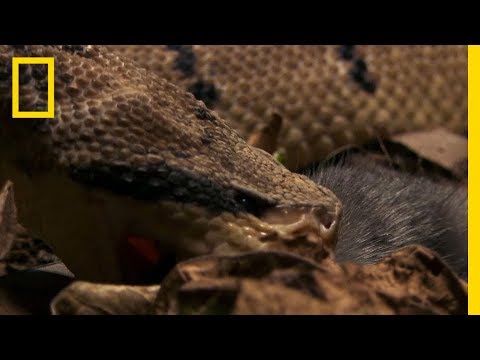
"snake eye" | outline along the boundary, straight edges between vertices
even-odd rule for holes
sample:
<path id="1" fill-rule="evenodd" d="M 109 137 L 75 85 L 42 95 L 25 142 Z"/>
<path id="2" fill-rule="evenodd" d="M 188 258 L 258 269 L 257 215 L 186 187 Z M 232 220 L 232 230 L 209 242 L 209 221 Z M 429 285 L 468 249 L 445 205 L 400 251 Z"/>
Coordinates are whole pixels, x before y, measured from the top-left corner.
<path id="1" fill-rule="evenodd" d="M 246 212 L 250 213 L 256 216 L 258 216 L 262 213 L 268 208 L 272 206 L 272 204 L 264 199 L 248 194 L 241 192 L 237 192 L 234 199 L 239 209 Z"/>

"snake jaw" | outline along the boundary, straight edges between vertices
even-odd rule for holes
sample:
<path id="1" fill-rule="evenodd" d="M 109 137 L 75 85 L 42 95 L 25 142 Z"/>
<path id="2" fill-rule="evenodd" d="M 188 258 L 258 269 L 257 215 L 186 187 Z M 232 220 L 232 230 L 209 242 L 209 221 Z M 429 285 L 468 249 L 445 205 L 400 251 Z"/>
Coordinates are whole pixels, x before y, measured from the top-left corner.
<path id="1" fill-rule="evenodd" d="M 323 208 L 315 207 L 300 207 L 282 206 L 280 207 L 272 208 L 263 215 L 262 219 L 271 224 L 274 231 L 262 237 L 261 240 L 264 244 L 264 249 L 269 250 L 279 250 L 294 251 L 300 255 L 319 260 L 332 253 L 336 245 L 338 224 L 341 214 L 341 209 L 339 206 L 332 215 Z"/>
<path id="2" fill-rule="evenodd" d="M 281 233 L 294 235 L 300 233 L 306 229 L 310 229 L 319 233 L 323 240 L 328 242 L 329 246 L 335 246 L 334 242 L 336 233 L 337 221 L 339 217 L 339 210 L 336 210 L 334 216 L 331 215 L 322 208 L 305 206 L 306 207 L 290 206 L 280 206 L 267 210 L 262 216 L 263 220 L 271 224 L 275 224 L 277 229 Z"/>
<path id="3" fill-rule="evenodd" d="M 19 215 L 29 228 L 51 243 L 76 275 L 86 280 L 105 281 L 120 281 L 124 269 L 117 250 L 129 235 L 155 241 L 186 257 L 208 254 L 214 250 L 235 252 L 288 246 L 297 239 L 305 239 L 307 247 L 322 249 L 333 245 L 335 218 L 326 219 L 338 202 L 333 193 L 320 187 L 303 176 L 291 173 L 265 152 L 249 146 L 222 118 L 176 86 L 140 68 L 134 63 L 98 48 L 43 46 L 36 45 L 20 50 L 0 45 L 0 67 L 7 67 L 13 55 L 44 56 L 55 57 L 55 118 L 47 122 L 49 132 L 40 131 L 26 122 L 13 121 L 0 122 L 0 146 L 8 151 L 8 157 L 4 152 L 0 164 L 0 179 L 10 176 L 19 190 Z M 9 120 L 11 80 L 0 80 L 0 114 Z M 36 88 L 37 80 L 29 67 L 22 89 L 41 95 Z M 275 204 L 291 210 L 279 213 L 279 222 L 274 221 Z M 24 97 L 28 105 L 37 105 L 35 97 Z M 89 229 L 97 229 L 93 237 Z"/>
<path id="4" fill-rule="evenodd" d="M 317 260 L 322 259 L 332 253 L 336 245 L 338 224 L 341 216 L 341 206 L 336 207 L 332 214 L 322 207 L 300 206 L 277 206 L 267 210 L 259 217 L 244 213 L 240 214 L 224 214 L 211 222 L 212 226 L 206 237 L 208 241 L 218 244 L 212 252 L 219 254 L 234 254 L 245 251 L 260 250 L 266 251 L 273 250 L 278 250 L 298 253 L 296 254 Z"/>

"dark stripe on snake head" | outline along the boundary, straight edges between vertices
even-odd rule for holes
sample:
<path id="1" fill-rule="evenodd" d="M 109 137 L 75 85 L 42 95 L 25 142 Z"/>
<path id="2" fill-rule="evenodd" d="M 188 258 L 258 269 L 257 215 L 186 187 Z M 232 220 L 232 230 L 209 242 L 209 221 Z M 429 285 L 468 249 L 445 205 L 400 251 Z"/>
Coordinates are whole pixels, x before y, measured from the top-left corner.
<path id="1" fill-rule="evenodd" d="M 214 183 L 205 177 L 186 170 L 175 169 L 165 164 L 159 164 L 146 168 L 134 168 L 127 166 L 115 166 L 104 164 L 100 164 L 84 167 L 71 167 L 69 176 L 75 181 L 94 187 L 105 189 L 117 194 L 145 201 L 155 201 L 170 200 L 176 202 L 197 204 L 214 211 L 247 212 L 257 215 L 267 208 L 276 205 L 272 200 L 255 195 L 241 189 L 232 187 L 228 188 Z"/>

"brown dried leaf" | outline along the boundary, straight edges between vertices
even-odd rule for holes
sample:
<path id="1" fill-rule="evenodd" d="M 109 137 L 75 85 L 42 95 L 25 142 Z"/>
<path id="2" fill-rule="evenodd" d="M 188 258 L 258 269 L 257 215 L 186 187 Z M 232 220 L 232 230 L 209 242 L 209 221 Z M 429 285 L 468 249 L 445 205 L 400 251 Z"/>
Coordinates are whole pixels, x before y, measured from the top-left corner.
<path id="1" fill-rule="evenodd" d="M 103 285 L 78 283 L 66 288 L 54 301 L 52 306 L 54 314 L 266 314 L 467 314 L 467 284 L 453 273 L 431 250 L 418 246 L 410 246 L 397 251 L 376 265 L 338 264 L 328 257 L 319 264 L 289 253 L 264 251 L 248 253 L 238 256 L 208 256 L 189 260 L 178 264 L 163 281 L 160 288 Z"/>
<path id="2" fill-rule="evenodd" d="M 0 260 L 4 258 L 8 253 L 12 247 L 14 238 L 14 234 L 15 228 L 17 224 L 17 218 L 16 209 L 14 201 L 13 188 L 13 183 L 9 181 L 4 186 L 0 193 Z"/>
<path id="3" fill-rule="evenodd" d="M 465 166 L 468 156 L 468 139 L 450 132 L 442 128 L 437 129 L 428 131 L 404 133 L 393 137 L 391 140 L 396 143 L 401 144 L 421 157 L 434 163 L 451 172 L 458 177 L 463 178 L 467 175 L 465 173 L 466 169 Z"/>
<path id="4" fill-rule="evenodd" d="M 78 281 L 61 291 L 51 304 L 52 314 L 74 315 L 78 314 L 89 315 L 105 315 L 120 314 L 124 315 L 135 314 L 140 315 L 151 314 L 153 303 L 160 286 L 136 286 L 96 284 Z"/>
<path id="5" fill-rule="evenodd" d="M 188 313 L 193 314 L 291 314 L 467 314 L 467 286 L 431 250 L 417 246 L 410 246 L 397 251 L 376 265 L 338 264 L 328 259 L 321 264 L 316 264 L 302 258 L 285 253 L 265 252 L 252 253 L 234 257 L 212 257 L 191 260 L 181 264 L 165 279 L 156 304 L 156 314 Z"/>

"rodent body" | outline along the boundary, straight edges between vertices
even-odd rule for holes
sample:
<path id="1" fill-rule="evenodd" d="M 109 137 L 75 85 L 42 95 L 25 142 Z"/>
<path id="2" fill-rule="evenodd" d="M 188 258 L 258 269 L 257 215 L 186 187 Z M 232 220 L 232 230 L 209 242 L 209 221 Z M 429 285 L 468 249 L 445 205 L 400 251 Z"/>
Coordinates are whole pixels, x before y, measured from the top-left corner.
<path id="1" fill-rule="evenodd" d="M 419 244 L 432 249 L 461 276 L 466 279 L 468 272 L 467 205 L 467 190 L 464 186 L 447 183 L 438 183 L 419 176 L 414 176 L 379 165 L 363 165 L 348 164 L 320 167 L 311 178 L 320 185 L 328 187 L 334 191 L 343 203 L 343 217 L 338 230 L 338 241 L 335 251 L 335 257 L 339 262 L 374 263 L 380 261 L 388 254 L 406 245 Z"/>

